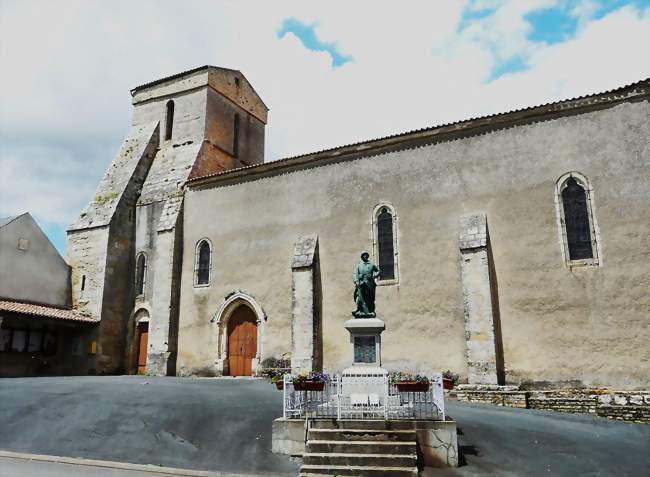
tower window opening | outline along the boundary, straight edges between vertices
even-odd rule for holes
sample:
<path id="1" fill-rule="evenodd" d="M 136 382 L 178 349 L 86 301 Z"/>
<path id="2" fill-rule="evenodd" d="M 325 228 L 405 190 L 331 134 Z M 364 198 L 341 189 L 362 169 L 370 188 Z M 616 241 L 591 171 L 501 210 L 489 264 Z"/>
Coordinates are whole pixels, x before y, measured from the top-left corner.
<path id="1" fill-rule="evenodd" d="M 235 114 L 234 118 L 233 131 L 233 156 L 238 157 L 239 153 L 239 132 L 240 118 L 239 114 Z"/>
<path id="2" fill-rule="evenodd" d="M 166 105 L 166 112 L 165 135 L 165 140 L 169 140 L 172 138 L 172 134 L 174 114 L 174 104 L 173 100 L 169 100 Z"/>

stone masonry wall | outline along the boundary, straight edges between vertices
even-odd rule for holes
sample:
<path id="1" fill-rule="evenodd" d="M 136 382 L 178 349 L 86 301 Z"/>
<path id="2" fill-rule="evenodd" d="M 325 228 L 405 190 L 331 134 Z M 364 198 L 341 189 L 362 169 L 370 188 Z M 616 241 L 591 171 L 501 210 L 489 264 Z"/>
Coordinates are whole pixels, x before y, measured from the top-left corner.
<path id="1" fill-rule="evenodd" d="M 613 419 L 643 423 L 650 423 L 650 391 L 615 391 L 604 389 L 563 389 L 536 391 L 517 390 L 515 386 L 461 386 L 454 393 L 459 401 L 492 404 L 503 406 L 572 413 L 580 413 L 596 415 Z"/>

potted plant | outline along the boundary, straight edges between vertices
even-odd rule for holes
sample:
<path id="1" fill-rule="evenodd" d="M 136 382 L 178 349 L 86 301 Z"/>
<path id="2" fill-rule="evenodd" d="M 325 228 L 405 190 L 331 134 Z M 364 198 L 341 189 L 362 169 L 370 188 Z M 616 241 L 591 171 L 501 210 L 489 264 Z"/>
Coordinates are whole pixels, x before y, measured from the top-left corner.
<path id="1" fill-rule="evenodd" d="M 281 370 L 269 370 L 267 373 L 267 377 L 270 379 L 271 383 L 275 384 L 276 388 L 279 390 L 284 390 L 284 378 L 285 372 Z"/>
<path id="2" fill-rule="evenodd" d="M 297 376 L 292 377 L 292 381 L 295 391 L 322 391 L 325 385 L 330 379 L 329 375 L 325 373 L 301 371 Z"/>
<path id="3" fill-rule="evenodd" d="M 284 357 L 284 354 L 282 358 L 270 357 L 264 359 L 261 364 L 263 368 L 259 375 L 266 377 L 274 384 L 278 390 L 282 390 L 284 387 L 284 375 L 290 372 L 290 360 Z"/>
<path id="4" fill-rule="evenodd" d="M 454 373 L 450 370 L 446 370 L 442 375 L 443 379 L 443 389 L 450 390 L 452 390 L 456 384 L 457 384 L 459 379 L 459 375 Z"/>
<path id="5" fill-rule="evenodd" d="M 429 390 L 430 386 L 429 380 L 426 376 L 418 374 L 414 374 L 407 372 L 394 372 L 389 374 L 389 382 L 397 387 L 399 392 L 425 392 Z"/>

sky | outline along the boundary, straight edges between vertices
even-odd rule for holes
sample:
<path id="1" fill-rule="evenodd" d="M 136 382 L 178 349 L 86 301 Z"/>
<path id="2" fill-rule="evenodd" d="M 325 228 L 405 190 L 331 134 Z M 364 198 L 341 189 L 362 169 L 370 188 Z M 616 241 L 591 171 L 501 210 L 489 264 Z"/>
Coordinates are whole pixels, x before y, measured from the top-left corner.
<path id="1" fill-rule="evenodd" d="M 63 255 L 66 228 L 87 204 L 129 129 L 131 118 L 130 89 L 143 83 L 206 64 L 241 70 L 270 108 L 264 160 L 272 160 L 396 133 L 608 90 L 650 77 L 650 0 L 450 0 L 402 2 L 371 0 L 313 2 L 252 0 L 240 1 L 92 0 L 0 1 L 0 217 L 30 212 Z"/>

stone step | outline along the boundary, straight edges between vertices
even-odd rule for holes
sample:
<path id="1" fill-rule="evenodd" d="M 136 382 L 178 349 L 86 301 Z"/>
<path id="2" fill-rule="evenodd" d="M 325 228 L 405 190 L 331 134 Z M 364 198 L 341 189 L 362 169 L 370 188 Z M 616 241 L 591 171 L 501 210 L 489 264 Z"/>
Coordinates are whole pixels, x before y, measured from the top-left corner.
<path id="1" fill-rule="evenodd" d="M 340 466 L 318 465 L 303 465 L 300 470 L 300 477 L 321 476 L 348 476 L 371 477 L 417 477 L 418 473 L 416 466 L 408 467 L 387 467 L 365 466 Z"/>
<path id="2" fill-rule="evenodd" d="M 308 440 L 306 446 L 306 452 L 311 453 L 338 453 L 361 454 L 416 454 L 416 441 L 342 441 Z"/>
<path id="3" fill-rule="evenodd" d="M 350 441 L 354 440 L 359 441 L 415 441 L 416 435 L 415 430 L 395 430 L 373 429 L 315 429 L 313 428 L 309 430 L 308 439 L 313 440 L 340 441 Z"/>
<path id="4" fill-rule="evenodd" d="M 305 453 L 302 457 L 303 464 L 314 465 L 360 466 L 393 467 L 415 467 L 417 464 L 417 454 L 360 454 L 338 453 Z"/>
<path id="5" fill-rule="evenodd" d="M 404 430 L 410 430 L 415 428 L 413 421 L 405 420 L 347 420 L 325 419 L 315 419 L 310 422 L 310 429 L 363 429 Z"/>

